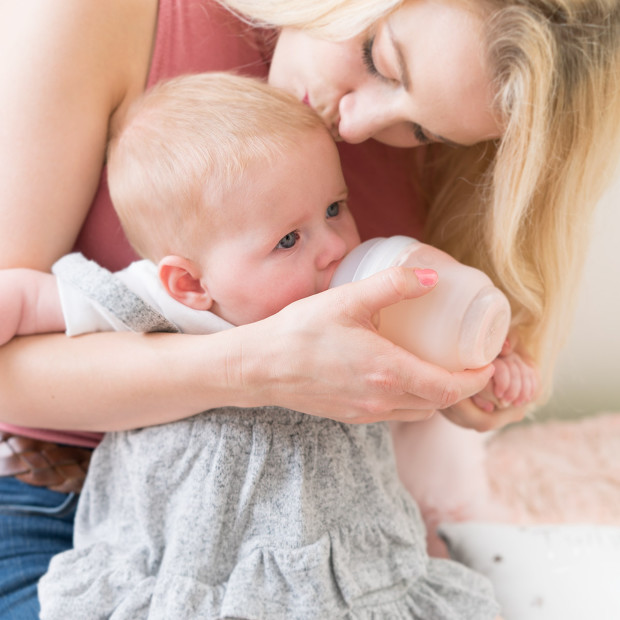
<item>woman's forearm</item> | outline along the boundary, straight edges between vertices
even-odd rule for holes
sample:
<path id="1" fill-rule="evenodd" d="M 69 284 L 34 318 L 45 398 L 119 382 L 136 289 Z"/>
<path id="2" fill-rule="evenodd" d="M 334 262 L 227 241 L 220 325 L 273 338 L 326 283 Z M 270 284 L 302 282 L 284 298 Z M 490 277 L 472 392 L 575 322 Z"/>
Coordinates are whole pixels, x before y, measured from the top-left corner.
<path id="1" fill-rule="evenodd" d="M 245 407 L 276 405 L 345 422 L 365 423 L 383 420 L 413 421 L 427 418 L 434 410 L 446 408 L 482 390 L 491 376 L 492 368 L 452 373 L 425 362 L 377 334 L 373 319 L 382 307 L 426 293 L 411 269 L 393 268 L 365 280 L 349 284 L 297 301 L 268 319 L 209 335 L 101 333 L 69 338 L 63 335 L 19 337 L 0 349 L 0 419 L 8 423 L 52 429 L 98 431 L 129 429 L 173 421 L 209 409 L 225 405 Z"/>
<path id="2" fill-rule="evenodd" d="M 96 431 L 122 430 L 168 422 L 225 404 L 237 404 L 225 361 L 231 357 L 226 350 L 232 339 L 223 333 L 206 336 L 191 336 L 163 334 L 98 333 L 72 338 L 59 334 L 16 338 L 0 350 L 0 419 L 11 424 L 53 429 Z"/>

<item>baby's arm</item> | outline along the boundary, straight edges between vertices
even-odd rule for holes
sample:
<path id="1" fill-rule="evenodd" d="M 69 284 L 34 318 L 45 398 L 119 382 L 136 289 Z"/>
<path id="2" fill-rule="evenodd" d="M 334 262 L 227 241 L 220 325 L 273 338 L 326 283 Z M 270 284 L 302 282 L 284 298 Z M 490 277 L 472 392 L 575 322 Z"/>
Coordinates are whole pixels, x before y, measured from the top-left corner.
<path id="1" fill-rule="evenodd" d="M 61 332 L 65 330 L 65 324 L 57 286 L 56 277 L 52 274 L 30 269 L 8 269 L 0 271 L 0 345 L 4 344 L 17 335 L 24 335 L 53 332 Z"/>

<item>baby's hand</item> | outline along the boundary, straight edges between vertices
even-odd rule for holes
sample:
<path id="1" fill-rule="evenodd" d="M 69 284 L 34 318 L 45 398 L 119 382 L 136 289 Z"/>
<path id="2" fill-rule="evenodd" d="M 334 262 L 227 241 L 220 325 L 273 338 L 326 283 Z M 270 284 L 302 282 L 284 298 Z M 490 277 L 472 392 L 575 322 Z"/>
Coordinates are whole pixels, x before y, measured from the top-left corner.
<path id="1" fill-rule="evenodd" d="M 530 365 L 517 353 L 513 351 L 511 346 L 508 342 L 493 363 L 496 371 L 484 390 L 472 397 L 474 404 L 482 410 L 490 413 L 498 409 L 504 409 L 510 407 L 520 407 L 533 401 L 537 394 L 539 385 L 537 370 Z"/>

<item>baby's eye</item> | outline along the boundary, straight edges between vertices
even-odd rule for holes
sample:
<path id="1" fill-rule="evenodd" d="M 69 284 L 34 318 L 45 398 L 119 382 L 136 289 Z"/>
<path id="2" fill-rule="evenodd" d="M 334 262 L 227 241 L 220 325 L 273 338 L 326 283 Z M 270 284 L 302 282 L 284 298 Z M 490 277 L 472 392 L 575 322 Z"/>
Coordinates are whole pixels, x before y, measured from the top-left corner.
<path id="1" fill-rule="evenodd" d="M 326 214 L 327 218 L 337 217 L 335 216 L 339 215 L 340 209 L 340 203 L 338 202 L 334 202 L 327 207 Z"/>
<path id="2" fill-rule="evenodd" d="M 289 249 L 293 247 L 298 240 L 299 240 L 300 236 L 298 231 L 292 231 L 283 237 L 278 243 L 276 247 L 278 249 Z"/>

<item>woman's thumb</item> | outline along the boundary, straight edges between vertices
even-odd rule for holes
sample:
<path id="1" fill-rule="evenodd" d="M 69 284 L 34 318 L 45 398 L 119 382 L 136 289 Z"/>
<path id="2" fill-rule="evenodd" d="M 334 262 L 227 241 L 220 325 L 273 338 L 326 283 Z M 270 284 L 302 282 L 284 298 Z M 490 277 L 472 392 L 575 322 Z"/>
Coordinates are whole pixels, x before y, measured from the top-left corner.
<path id="1" fill-rule="evenodd" d="M 420 297 L 431 291 L 438 281 L 438 274 L 433 269 L 415 269 L 404 267 L 390 267 L 358 283 L 362 286 L 357 289 L 362 296 L 366 306 L 373 314 L 386 307 L 403 300 Z"/>

